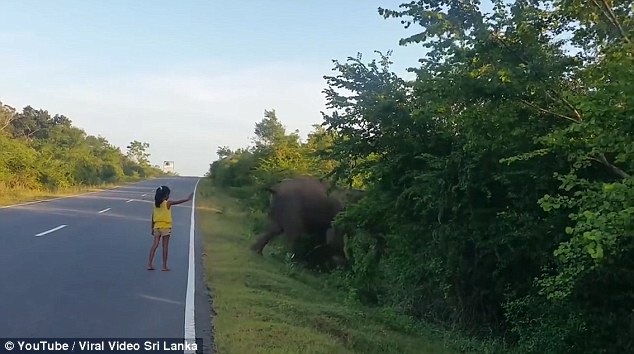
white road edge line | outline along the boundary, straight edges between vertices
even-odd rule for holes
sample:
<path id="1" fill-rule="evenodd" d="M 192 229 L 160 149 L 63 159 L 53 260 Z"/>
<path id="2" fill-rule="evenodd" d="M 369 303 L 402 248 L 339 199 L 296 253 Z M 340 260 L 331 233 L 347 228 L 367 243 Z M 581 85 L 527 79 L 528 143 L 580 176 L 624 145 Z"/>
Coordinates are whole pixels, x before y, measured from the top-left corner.
<path id="1" fill-rule="evenodd" d="M 77 194 L 60 197 L 58 197 L 47 199 L 38 200 L 29 202 L 15 204 L 3 206 L 0 206 L 0 209 L 5 209 L 17 207 L 30 205 L 59 200 L 64 199 L 75 198 L 86 195 L 99 193 L 109 191 L 107 190 L 117 189 L 123 187 L 122 185 L 114 187 L 96 191 Z M 138 183 L 140 182 L 135 182 Z"/>
<path id="2" fill-rule="evenodd" d="M 195 321 L 195 300 L 194 296 L 195 292 L 195 218 L 196 207 L 195 209 L 196 191 L 200 179 L 198 179 L 194 189 L 194 196 L 192 200 L 191 211 L 189 247 L 189 260 L 187 284 L 184 323 L 184 340 L 196 340 Z M 191 351 L 185 350 L 184 353 L 193 353 L 196 351 Z"/>
<path id="3" fill-rule="evenodd" d="M 111 208 L 107 208 L 98 212 L 100 214 L 108 211 L 112 209 Z"/>
<path id="4" fill-rule="evenodd" d="M 61 225 L 57 227 L 37 234 L 34 236 L 38 237 L 46 235 L 64 228 L 68 226 L 66 225 Z"/>
<path id="5" fill-rule="evenodd" d="M 4 209 L 16 207 L 42 203 L 47 202 L 64 199 L 74 198 L 90 194 L 93 194 L 105 191 L 104 189 L 103 191 L 99 191 L 83 193 L 79 194 L 53 198 L 49 199 L 38 200 L 34 201 L 16 204 L 3 206 L 0 206 L 0 209 Z"/>

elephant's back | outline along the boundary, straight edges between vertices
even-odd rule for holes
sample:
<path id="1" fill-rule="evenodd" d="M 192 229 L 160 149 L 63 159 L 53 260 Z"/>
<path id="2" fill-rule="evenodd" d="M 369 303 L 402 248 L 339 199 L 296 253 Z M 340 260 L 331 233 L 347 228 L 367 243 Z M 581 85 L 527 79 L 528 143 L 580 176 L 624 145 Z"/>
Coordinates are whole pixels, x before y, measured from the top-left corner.
<path id="1" fill-rule="evenodd" d="M 327 191 L 327 186 L 316 178 L 308 177 L 299 177 L 294 179 L 286 180 L 276 186 L 274 199 L 271 208 L 272 215 L 276 215 L 280 217 L 283 215 L 294 215 L 301 220 L 303 225 L 310 231 L 320 231 L 328 227 L 333 217 L 341 208 L 339 201 L 328 196 Z"/>

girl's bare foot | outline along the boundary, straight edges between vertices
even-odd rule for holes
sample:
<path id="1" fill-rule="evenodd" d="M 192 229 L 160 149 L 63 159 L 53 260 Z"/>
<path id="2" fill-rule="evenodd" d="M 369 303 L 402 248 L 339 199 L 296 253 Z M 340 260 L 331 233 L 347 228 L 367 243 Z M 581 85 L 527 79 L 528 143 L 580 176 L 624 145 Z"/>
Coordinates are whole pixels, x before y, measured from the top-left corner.
<path id="1" fill-rule="evenodd" d="M 153 266 L 149 265 L 147 268 L 147 270 L 154 270 L 155 268 Z"/>
<path id="2" fill-rule="evenodd" d="M 170 269 L 168 268 L 163 268 L 162 271 L 170 271 Z"/>

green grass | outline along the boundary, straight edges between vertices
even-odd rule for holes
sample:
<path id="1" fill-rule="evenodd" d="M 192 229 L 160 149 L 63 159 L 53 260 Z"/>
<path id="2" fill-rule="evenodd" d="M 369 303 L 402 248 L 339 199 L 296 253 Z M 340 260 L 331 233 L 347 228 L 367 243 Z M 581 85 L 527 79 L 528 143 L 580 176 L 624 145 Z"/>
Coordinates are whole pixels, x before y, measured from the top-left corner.
<path id="1" fill-rule="evenodd" d="M 254 237 L 250 229 L 250 221 L 234 199 L 214 189 L 206 179 L 199 187 L 198 216 L 204 237 L 206 280 L 212 294 L 215 317 L 213 321 L 216 345 L 219 353 L 414 353 L 419 354 L 432 353 L 439 354 L 460 352 L 449 348 L 450 339 L 426 329 L 405 318 L 386 311 L 371 309 L 345 302 L 345 292 L 325 284 L 326 276 L 320 276 L 298 269 L 291 269 L 288 265 L 269 256 L 257 256 L 248 249 Z"/>

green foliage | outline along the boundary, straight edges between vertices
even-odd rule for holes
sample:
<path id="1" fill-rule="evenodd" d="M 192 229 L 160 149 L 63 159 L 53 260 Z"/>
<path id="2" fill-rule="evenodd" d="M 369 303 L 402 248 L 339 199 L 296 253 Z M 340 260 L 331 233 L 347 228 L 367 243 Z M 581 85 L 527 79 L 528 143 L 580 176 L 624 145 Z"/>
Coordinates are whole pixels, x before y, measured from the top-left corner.
<path id="1" fill-rule="evenodd" d="M 127 147 L 128 151 L 127 156 L 133 161 L 142 166 L 145 166 L 149 164 L 149 154 L 146 152 L 149 147 L 149 143 L 143 143 L 136 140 L 132 142 Z"/>
<path id="2" fill-rule="evenodd" d="M 0 104 L 0 184 L 11 189 L 56 189 L 74 186 L 89 186 L 120 182 L 128 178 L 142 178 L 161 175 L 161 171 L 146 164 L 148 155 L 144 150 L 149 146 L 136 142 L 131 144 L 136 152 L 134 156 L 142 159 L 133 161 L 102 137 L 89 136 L 82 130 L 73 126 L 71 120 L 61 115 L 50 116 L 46 110 L 36 110 L 29 106 L 18 112 L 10 106 Z"/>
<path id="3" fill-rule="evenodd" d="M 401 40 L 401 44 L 421 44 L 430 51 L 415 70 L 416 79 L 409 83 L 390 71 L 390 52 L 366 63 L 360 55 L 345 62 L 334 61 L 335 75 L 325 77 L 328 113 L 323 113 L 323 121 L 308 143 L 300 144 L 292 134 L 287 134 L 271 112 L 256 127 L 259 146 L 234 153 L 223 152 L 220 160 L 213 163 L 210 176 L 222 186 L 262 186 L 294 173 L 332 174 L 341 184 L 364 186 L 368 195 L 339 216 L 336 223 L 348 231 L 346 247 L 352 264 L 343 277 L 355 301 L 390 307 L 417 318 L 458 327 L 472 334 L 507 338 L 517 351 L 528 353 L 606 353 L 634 351 L 634 182 L 631 176 L 634 166 L 634 58 L 634 1 L 493 1 L 493 12 L 484 14 L 476 0 L 443 1 L 420 0 L 402 4 L 398 10 L 378 9 L 384 18 L 399 18 L 406 27 L 419 26 L 421 32 Z"/>
<path id="4" fill-rule="evenodd" d="M 324 158 L 322 154 L 332 146 L 333 140 L 329 133 L 319 126 L 315 126 L 315 130 L 310 134 L 306 142 L 301 142 L 298 132 L 287 133 L 286 129 L 278 119 L 274 110 L 265 110 L 263 119 L 255 125 L 253 142 L 254 146 L 233 151 L 225 146 L 218 148 L 217 153 L 219 159 L 211 164 L 208 175 L 216 185 L 233 191 L 234 195 L 240 197 L 253 212 L 263 210 L 268 204 L 269 194 L 265 189 L 286 178 L 301 175 L 311 175 L 322 176 L 331 171 L 335 163 L 333 159 Z"/>
<path id="5" fill-rule="evenodd" d="M 0 183 L 10 188 L 16 188 L 26 186 L 33 186 L 37 184 L 38 180 L 38 174 L 36 161 L 38 155 L 36 151 L 5 135 L 0 134 Z"/>

